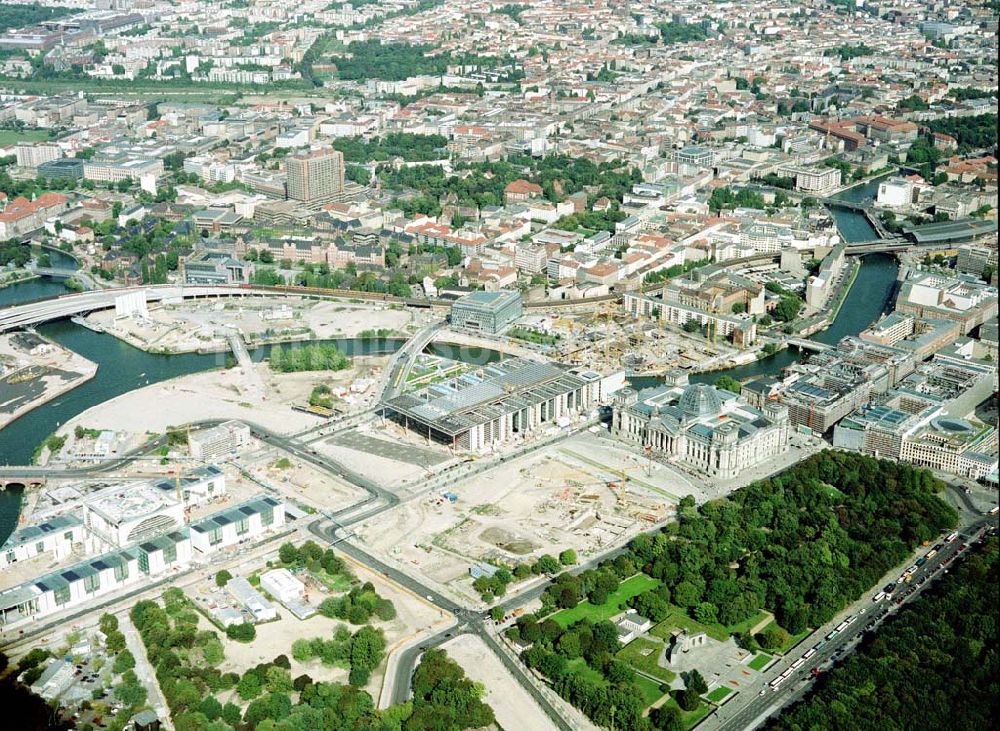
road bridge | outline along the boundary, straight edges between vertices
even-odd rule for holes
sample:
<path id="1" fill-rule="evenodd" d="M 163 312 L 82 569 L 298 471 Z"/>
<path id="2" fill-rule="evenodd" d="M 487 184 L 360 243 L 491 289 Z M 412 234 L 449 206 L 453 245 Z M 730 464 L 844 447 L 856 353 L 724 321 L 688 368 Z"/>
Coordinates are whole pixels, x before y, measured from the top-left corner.
<path id="1" fill-rule="evenodd" d="M 52 267 L 30 267 L 30 271 L 40 276 L 61 277 L 72 277 L 81 273 L 80 270 L 67 269 Z"/>
<path id="2" fill-rule="evenodd" d="M 380 381 L 378 393 L 380 402 L 399 395 L 405 386 L 407 378 L 417 357 L 448 323 L 441 321 L 437 321 L 426 326 L 415 334 L 406 344 L 395 353 L 384 371 Z"/>
<path id="3" fill-rule="evenodd" d="M 0 476 L 0 493 L 9 489 L 22 489 L 26 490 L 40 488 L 46 486 L 48 482 L 48 476 L 43 474 L 34 474 L 30 473 L 24 474 L 24 470 L 13 470 L 10 474 L 6 475 Z"/>
<path id="4" fill-rule="evenodd" d="M 167 284 L 99 290 L 69 294 L 20 304 L 0 310 L 0 333 L 14 329 L 30 327 L 54 320 L 76 316 L 114 307 L 116 297 L 130 292 L 145 291 L 148 302 L 196 298 L 238 296 L 276 296 L 330 298 L 349 298 L 355 300 L 401 304 L 408 307 L 431 308 L 449 308 L 452 301 L 426 298 L 403 298 L 380 293 L 289 286 L 237 285 L 179 285 Z M 851 243 L 846 247 L 846 254 L 893 253 L 912 249 L 931 248 L 941 249 L 941 245 L 919 245 L 896 236 Z M 551 300 L 524 303 L 527 310 L 586 310 L 622 300 L 622 292 L 580 300 Z M 713 266 L 720 269 L 727 269 L 774 261 L 777 257 L 772 254 L 761 254 L 750 257 L 722 262 Z M 653 291 L 663 286 L 655 283 L 641 286 L 641 291 Z M 803 249 L 802 254 L 807 255 L 811 250 Z"/>
<path id="5" fill-rule="evenodd" d="M 869 210 L 872 207 L 870 202 L 863 202 L 853 201 L 831 197 L 820 199 L 822 205 L 860 212 Z"/>
<path id="6" fill-rule="evenodd" d="M 25 303 L 0 310 L 0 332 L 37 325 L 48 321 L 86 314 L 95 311 L 113 308 L 118 297 L 133 292 L 144 292 L 147 302 L 196 298 L 230 296 L 276 295 L 302 296 L 302 292 L 273 292 L 265 288 L 260 289 L 220 285 L 149 285 L 74 293 Z"/>
<path id="7" fill-rule="evenodd" d="M 801 350 L 806 351 L 821 352 L 832 349 L 832 346 L 812 340 L 800 338 L 788 338 L 785 342 L 790 347 L 795 347 Z"/>

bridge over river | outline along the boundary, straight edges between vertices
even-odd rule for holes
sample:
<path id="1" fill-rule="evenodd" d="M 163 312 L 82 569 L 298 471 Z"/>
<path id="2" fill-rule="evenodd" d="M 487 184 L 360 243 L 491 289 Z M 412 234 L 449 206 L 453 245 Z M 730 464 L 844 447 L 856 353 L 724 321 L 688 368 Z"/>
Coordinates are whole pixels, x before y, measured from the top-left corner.
<path id="1" fill-rule="evenodd" d="M 397 303 L 406 306 L 448 308 L 451 304 L 450 300 L 393 297 L 382 293 L 348 291 L 289 286 L 225 285 L 177 285 L 165 284 L 80 292 L 16 305 L 0 310 L 0 333 L 14 329 L 34 326 L 49 321 L 83 315 L 94 311 L 113 308 L 117 297 L 131 292 L 144 291 L 148 302 L 209 297 L 244 296 L 342 297 L 356 299 Z M 896 234 L 887 237 L 849 243 L 846 248 L 847 255 L 860 255 L 878 253 L 894 253 L 914 249 L 940 249 L 942 244 L 916 244 Z M 580 300 L 539 301 L 526 303 L 525 308 L 543 310 L 600 308 L 606 302 L 621 300 L 621 292 L 608 295 Z M 742 259 L 723 262 L 718 265 L 726 268 L 744 263 L 777 259 L 771 253 Z M 802 250 L 803 255 L 810 254 L 811 250 Z M 661 285 L 647 285 L 653 289 Z M 65 270 L 53 270 L 64 274 Z"/>
<path id="2" fill-rule="evenodd" d="M 832 346 L 824 343 L 813 340 L 801 338 L 786 338 L 785 343 L 790 347 L 794 347 L 804 351 L 821 352 L 832 349 Z"/>

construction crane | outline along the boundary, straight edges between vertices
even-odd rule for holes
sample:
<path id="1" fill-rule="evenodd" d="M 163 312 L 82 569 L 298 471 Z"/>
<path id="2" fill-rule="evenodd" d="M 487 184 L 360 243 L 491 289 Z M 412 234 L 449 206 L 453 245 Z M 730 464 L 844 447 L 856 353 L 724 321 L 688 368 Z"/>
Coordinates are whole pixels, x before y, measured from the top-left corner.
<path id="1" fill-rule="evenodd" d="M 627 487 L 628 483 L 628 473 L 644 468 L 641 466 L 634 467 L 625 467 L 616 471 L 619 477 L 618 481 L 609 481 L 605 484 L 616 496 L 619 503 L 623 508 L 627 509 L 629 504 L 628 499 Z M 651 447 L 647 446 L 646 451 L 649 456 L 646 467 L 645 466 L 647 476 L 651 475 Z"/>

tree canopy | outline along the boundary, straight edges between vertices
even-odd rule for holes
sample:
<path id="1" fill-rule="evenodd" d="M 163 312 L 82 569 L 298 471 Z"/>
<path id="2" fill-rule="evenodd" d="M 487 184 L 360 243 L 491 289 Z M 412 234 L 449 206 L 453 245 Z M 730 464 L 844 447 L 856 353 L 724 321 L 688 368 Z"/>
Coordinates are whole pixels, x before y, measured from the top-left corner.
<path id="1" fill-rule="evenodd" d="M 543 594 L 540 617 L 557 608 L 575 606 L 586 594 L 593 604 L 602 604 L 620 581 L 638 569 L 661 583 L 627 602 L 639 613 L 657 622 L 680 610 L 701 623 L 722 625 L 721 631 L 756 616 L 763 607 L 772 611 L 780 627 L 768 643 L 825 623 L 879 580 L 891 567 L 904 560 L 915 546 L 934 538 L 957 523 L 957 512 L 935 495 L 944 486 L 925 470 L 856 454 L 823 451 L 774 476 L 697 507 L 690 495 L 679 502 L 676 521 L 656 534 L 642 534 L 632 541 L 625 553 L 577 576 L 562 573 Z M 524 662 L 547 677 L 555 690 L 599 724 L 609 724 L 608 707 L 615 704 L 619 728 L 648 729 L 631 670 L 614 657 L 618 647 L 614 624 L 582 620 L 565 629 L 554 620 L 523 615 L 508 635 L 533 645 L 521 655 Z M 697 708 L 700 682 L 694 675 L 687 689 L 674 695 L 683 710 Z M 580 659 L 603 680 L 578 670 Z"/>
<path id="2" fill-rule="evenodd" d="M 835 728 L 847 731 L 876 728 L 888 731 L 905 731 L 909 729 L 986 729 L 996 721 L 996 679 L 1000 674 L 996 609 L 1000 602 L 1000 565 L 997 560 L 998 541 L 991 537 L 979 552 L 969 555 L 914 602 L 906 605 L 899 614 L 888 618 L 877 634 L 866 639 L 857 652 L 819 679 L 810 694 L 769 723 L 771 731 L 800 731 L 817 728 Z"/>

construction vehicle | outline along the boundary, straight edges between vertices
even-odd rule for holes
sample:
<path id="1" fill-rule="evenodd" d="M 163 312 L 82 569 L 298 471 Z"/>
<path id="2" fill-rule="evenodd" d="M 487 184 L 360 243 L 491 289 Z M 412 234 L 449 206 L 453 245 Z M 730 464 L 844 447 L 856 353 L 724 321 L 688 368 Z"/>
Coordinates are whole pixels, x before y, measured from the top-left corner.
<path id="1" fill-rule="evenodd" d="M 12 374 L 12 375 L 7 378 L 7 384 L 12 385 L 34 380 L 41 376 L 43 372 L 36 370 L 34 367 L 30 366 Z"/>

